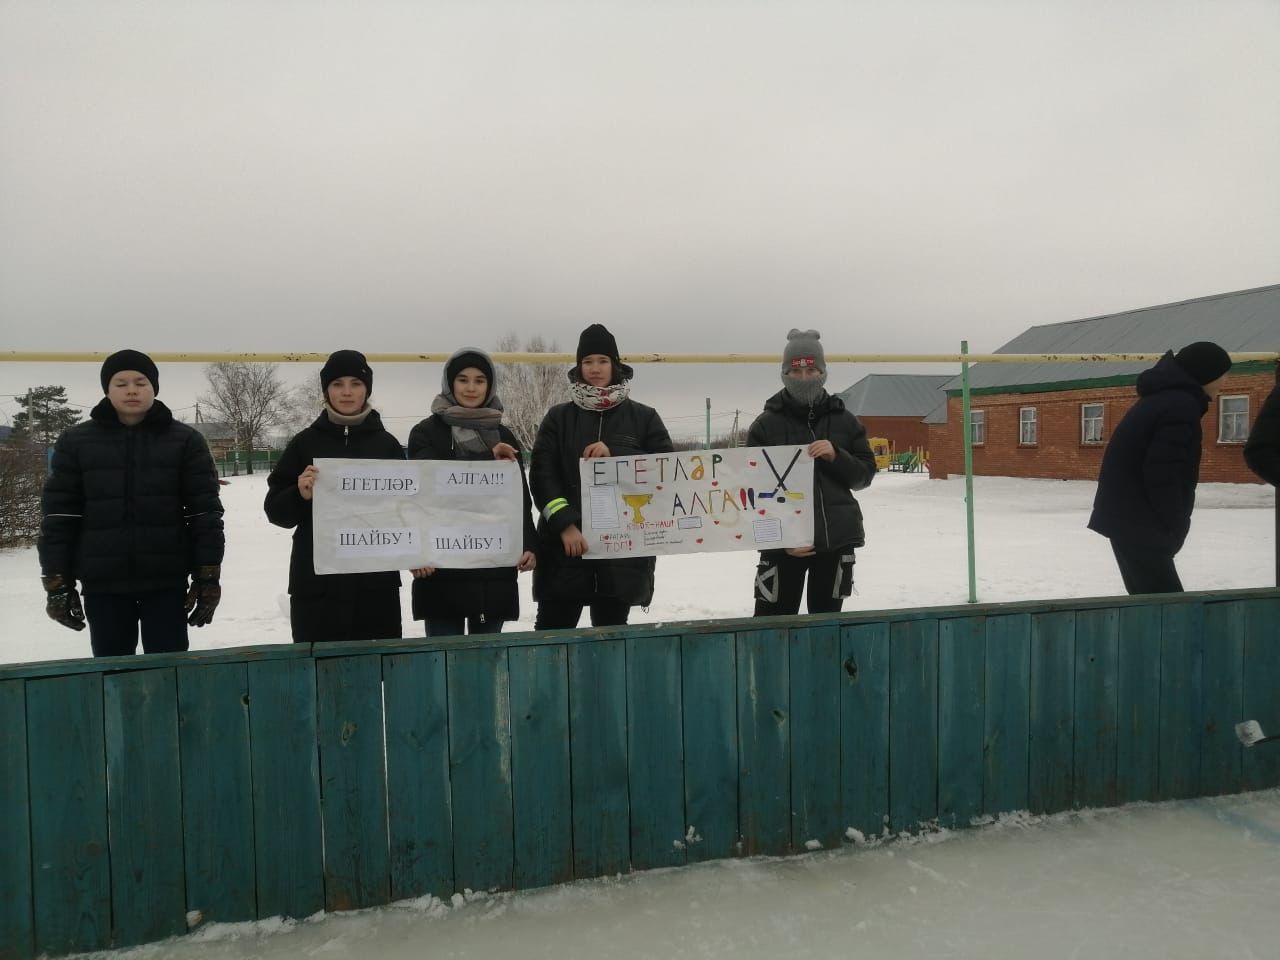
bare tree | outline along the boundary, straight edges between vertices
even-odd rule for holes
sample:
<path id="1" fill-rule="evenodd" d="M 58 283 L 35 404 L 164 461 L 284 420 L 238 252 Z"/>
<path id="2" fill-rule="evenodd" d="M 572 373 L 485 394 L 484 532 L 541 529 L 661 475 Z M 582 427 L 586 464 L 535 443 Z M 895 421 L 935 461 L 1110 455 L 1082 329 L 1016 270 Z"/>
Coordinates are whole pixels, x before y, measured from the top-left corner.
<path id="1" fill-rule="evenodd" d="M 269 430 L 287 420 L 290 414 L 290 388 L 280 379 L 278 365 L 235 361 L 208 364 L 204 370 L 210 391 L 199 398 L 217 418 L 228 424 L 235 430 L 237 447 L 246 455 L 249 473 L 253 472 L 252 454 L 255 449 L 264 446 Z"/>
<path id="2" fill-rule="evenodd" d="M 569 384 L 564 366 L 560 364 L 536 363 L 499 364 L 500 378 L 499 391 L 505 410 L 504 421 L 516 436 L 523 450 L 531 451 L 541 421 L 551 406 L 569 399 Z M 559 349 L 554 341 L 547 343 L 540 334 L 527 338 L 522 346 L 518 335 L 513 332 L 501 337 L 496 345 L 496 352 L 556 353 Z"/>
<path id="3" fill-rule="evenodd" d="M 0 445 L 0 549 L 34 542 L 38 536 L 41 523 L 41 494 L 47 471 L 47 448 L 29 437 L 15 434 Z"/>

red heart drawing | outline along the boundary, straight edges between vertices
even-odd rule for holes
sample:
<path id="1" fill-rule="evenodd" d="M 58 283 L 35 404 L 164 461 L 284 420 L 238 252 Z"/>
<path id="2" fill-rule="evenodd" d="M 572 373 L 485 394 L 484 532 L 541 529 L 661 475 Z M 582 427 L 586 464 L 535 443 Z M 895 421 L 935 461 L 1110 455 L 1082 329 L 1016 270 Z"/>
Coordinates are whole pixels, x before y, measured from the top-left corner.
<path id="1" fill-rule="evenodd" d="M 663 488 L 664 487 L 660 484 L 655 485 L 655 486 L 657 490 L 662 490 Z"/>
<path id="2" fill-rule="evenodd" d="M 718 481 L 714 480 L 710 483 L 713 487 L 717 487 L 718 485 Z"/>
<path id="3" fill-rule="evenodd" d="M 753 467 L 757 466 L 757 461 L 753 460 L 749 460 L 747 464 L 751 467 Z"/>
<path id="4" fill-rule="evenodd" d="M 797 509 L 796 511 L 795 509 L 795 514 L 799 515 L 803 512 L 801 510 Z"/>
<path id="5" fill-rule="evenodd" d="M 720 521 L 718 520 L 713 520 L 713 524 L 718 525 L 719 525 Z"/>
<path id="6" fill-rule="evenodd" d="M 703 538 L 698 538 L 694 541 L 698 544 L 704 543 L 703 542 Z"/>
<path id="7" fill-rule="evenodd" d="M 766 514 L 766 510 L 762 508 L 758 510 L 758 513 L 762 516 Z"/>
<path id="8" fill-rule="evenodd" d="M 742 539 L 742 533 L 741 535 L 740 533 L 735 535 L 735 539 Z"/>

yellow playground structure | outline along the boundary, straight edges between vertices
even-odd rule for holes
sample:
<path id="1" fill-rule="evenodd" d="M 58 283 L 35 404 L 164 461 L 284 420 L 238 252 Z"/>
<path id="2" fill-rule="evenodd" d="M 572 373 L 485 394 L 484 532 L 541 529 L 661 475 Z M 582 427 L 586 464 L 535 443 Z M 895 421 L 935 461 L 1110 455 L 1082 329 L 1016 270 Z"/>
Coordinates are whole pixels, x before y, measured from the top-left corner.
<path id="1" fill-rule="evenodd" d="M 877 469 L 901 472 L 920 472 L 928 469 L 928 452 L 923 447 L 910 449 L 901 453 L 895 452 L 891 441 L 882 437 L 872 437 L 867 439 L 875 458 Z"/>

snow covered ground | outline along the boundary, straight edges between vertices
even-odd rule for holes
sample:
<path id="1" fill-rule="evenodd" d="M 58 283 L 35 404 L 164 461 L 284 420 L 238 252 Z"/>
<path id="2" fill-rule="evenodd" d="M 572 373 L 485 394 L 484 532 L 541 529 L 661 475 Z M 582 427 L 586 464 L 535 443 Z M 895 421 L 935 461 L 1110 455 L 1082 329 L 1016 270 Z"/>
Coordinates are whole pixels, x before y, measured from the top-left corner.
<path id="1" fill-rule="evenodd" d="M 1107 540 L 1085 529 L 1095 487 L 1093 482 L 979 477 L 975 481 L 978 600 L 999 601 L 1114 595 L 1124 593 Z M 881 473 L 860 497 L 866 516 L 868 546 L 857 553 L 856 594 L 844 609 L 873 610 L 964 603 L 967 598 L 964 480 L 931 481 L 919 474 Z M 193 649 L 290 642 L 286 588 L 291 532 L 269 525 L 262 512 L 265 476 L 233 478 L 223 489 L 228 549 L 223 568 L 223 598 L 213 625 L 190 632 Z M 1274 489 L 1262 485 L 1200 484 L 1191 535 L 1177 562 L 1186 588 L 1193 590 L 1274 586 Z M 745 552 L 659 559 L 655 600 L 649 611 L 633 610 L 633 623 L 750 616 L 755 553 Z M 0 662 L 25 662 L 89 656 L 87 632 L 76 634 L 46 618 L 34 548 L 0 552 Z M 531 576 L 521 576 L 523 619 L 507 630 L 532 628 Z M 406 634 L 421 635 L 423 624 L 409 620 L 409 576 L 402 594 Z"/>
<path id="2" fill-rule="evenodd" d="M 301 957 L 458 960 L 615 958 L 623 960 L 867 958 L 1021 960 L 1148 958 L 1183 960 L 1275 957 L 1280 941 L 1280 791 L 1042 817 L 1016 815 L 979 829 L 931 834 L 791 858 L 715 862 L 519 893 L 462 898 L 449 905 L 430 898 L 383 908 L 301 921 L 209 926 L 184 939 L 102 955 L 119 960 L 283 960 Z"/>
<path id="3" fill-rule="evenodd" d="M 1256 958 L 1276 956 L 1280 935 L 1280 790 L 1248 795 L 1035 818 L 1019 814 L 983 828 L 860 845 L 783 860 L 726 861 L 512 894 L 421 901 L 303 921 L 207 926 L 188 938 L 109 954 L 114 959 L 281 960 L 298 957 L 443 958 L 725 958 L 767 960 L 840 957 L 945 958 Z M 1106 541 L 1085 529 L 1094 483 L 978 477 L 976 485 L 979 600 L 994 601 L 1119 594 L 1123 590 Z M 845 609 L 867 610 L 963 603 L 967 595 L 963 480 L 931 481 L 917 475 L 881 474 L 862 496 L 870 545 L 858 553 L 858 594 Z M 264 477 L 236 478 L 223 490 L 228 533 L 223 602 L 214 625 L 191 633 L 196 648 L 289 641 L 285 588 L 290 533 L 270 526 L 261 513 Z M 1256 587 L 1274 584 L 1273 491 L 1264 486 L 1203 484 L 1192 532 L 1178 563 L 1188 589 Z M 754 553 L 660 559 L 656 601 L 636 622 L 750 615 Z M 34 549 L 0 552 L 0 663 L 87 655 L 88 640 L 45 619 Z M 523 579 L 525 620 L 512 628 L 529 628 L 533 607 Z"/>

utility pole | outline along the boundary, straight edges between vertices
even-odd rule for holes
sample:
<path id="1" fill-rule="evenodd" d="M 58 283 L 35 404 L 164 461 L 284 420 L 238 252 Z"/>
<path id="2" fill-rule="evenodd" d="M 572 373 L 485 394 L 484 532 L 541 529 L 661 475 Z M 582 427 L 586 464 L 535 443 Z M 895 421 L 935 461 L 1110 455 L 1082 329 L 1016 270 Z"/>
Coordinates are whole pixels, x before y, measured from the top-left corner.
<path id="1" fill-rule="evenodd" d="M 711 443 L 711 398 L 707 397 L 705 402 L 706 406 L 706 421 L 704 449 L 710 449 Z"/>
<path id="2" fill-rule="evenodd" d="M 735 408 L 733 424 L 731 430 L 731 443 L 734 448 L 739 447 L 738 438 L 739 418 L 740 410 Z"/>

